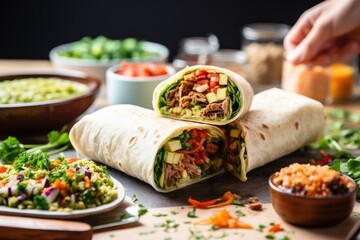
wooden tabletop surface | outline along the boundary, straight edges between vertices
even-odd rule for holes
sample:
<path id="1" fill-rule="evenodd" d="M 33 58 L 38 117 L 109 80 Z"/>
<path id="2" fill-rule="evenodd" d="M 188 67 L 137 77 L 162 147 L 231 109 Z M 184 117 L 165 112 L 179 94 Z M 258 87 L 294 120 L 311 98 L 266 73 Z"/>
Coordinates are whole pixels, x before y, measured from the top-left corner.
<path id="1" fill-rule="evenodd" d="M 220 196 L 225 192 L 229 190 L 233 191 L 243 196 L 256 196 L 264 203 L 270 203 L 268 188 L 268 180 L 271 174 L 283 167 L 295 162 L 305 163 L 312 159 L 319 157 L 319 153 L 315 151 L 302 152 L 298 151 L 291 154 L 250 172 L 246 182 L 240 182 L 234 177 L 229 174 L 221 174 L 203 182 L 198 183 L 171 193 L 159 193 L 147 184 L 116 170 L 110 168 L 109 171 L 112 176 L 123 184 L 126 192 L 127 196 L 131 196 L 136 195 L 139 203 L 143 204 L 147 208 L 171 207 L 187 205 L 187 198 L 190 196 L 200 199 L 204 199 L 204 195 L 208 199 L 216 198 Z M 48 60 L 0 60 L 0 74 L 5 72 L 19 70 L 53 68 Z M 342 107 L 348 110 L 360 112 L 360 98 L 358 97 L 351 101 L 343 103 L 326 106 L 326 108 Z M 103 94 L 100 94 L 99 99 L 95 102 L 94 106 L 90 111 L 100 108 L 107 105 Z M 93 235 L 99 239 L 104 239 L 99 237 L 100 236 L 111 239 L 115 236 L 110 231 L 107 235 Z M 78 155 L 74 150 L 65 151 L 65 155 L 70 157 Z M 259 87 L 255 86 L 255 92 L 268 88 L 266 86 Z M 146 237 L 139 239 L 147 239 Z"/>

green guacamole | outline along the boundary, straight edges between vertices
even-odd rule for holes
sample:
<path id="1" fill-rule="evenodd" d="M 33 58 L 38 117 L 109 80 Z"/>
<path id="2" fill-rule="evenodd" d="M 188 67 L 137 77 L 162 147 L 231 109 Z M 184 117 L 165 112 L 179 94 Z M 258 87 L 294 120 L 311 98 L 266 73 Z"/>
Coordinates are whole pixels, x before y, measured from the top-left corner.
<path id="1" fill-rule="evenodd" d="M 23 78 L 25 79 L 20 79 L 0 81 L 0 104 L 5 104 L 28 103 L 39 102 L 55 100 L 69 98 L 83 94 L 87 91 L 87 86 L 84 84 L 68 80 L 57 78 Z"/>

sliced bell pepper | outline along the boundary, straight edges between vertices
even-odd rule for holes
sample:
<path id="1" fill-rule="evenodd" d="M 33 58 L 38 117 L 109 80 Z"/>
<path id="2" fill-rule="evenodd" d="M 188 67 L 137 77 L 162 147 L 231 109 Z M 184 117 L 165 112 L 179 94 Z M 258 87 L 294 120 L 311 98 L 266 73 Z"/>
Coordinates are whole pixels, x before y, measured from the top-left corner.
<path id="1" fill-rule="evenodd" d="M 190 196 L 187 201 L 195 207 L 200 208 L 205 208 L 209 206 L 213 205 L 217 203 L 217 199 L 213 199 L 208 201 L 202 202 L 196 200 L 191 198 Z"/>

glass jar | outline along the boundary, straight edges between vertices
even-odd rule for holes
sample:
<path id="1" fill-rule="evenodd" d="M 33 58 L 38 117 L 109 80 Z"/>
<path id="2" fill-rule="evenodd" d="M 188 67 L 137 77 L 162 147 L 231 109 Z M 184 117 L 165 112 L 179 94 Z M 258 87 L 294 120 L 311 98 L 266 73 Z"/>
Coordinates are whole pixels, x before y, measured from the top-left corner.
<path id="1" fill-rule="evenodd" d="M 217 36 L 210 34 L 206 37 L 193 37 L 185 38 L 180 41 L 180 48 L 178 53 L 173 62 L 174 67 L 180 69 L 186 67 L 187 65 L 206 64 L 209 62 L 209 56 L 214 53 L 219 49 L 219 42 Z"/>
<path id="2" fill-rule="evenodd" d="M 251 83 L 268 84 L 280 83 L 281 79 L 283 59 L 284 59 L 284 53 L 283 42 L 284 38 L 290 29 L 290 26 L 284 24 L 270 23 L 256 23 L 252 24 L 246 25 L 242 28 L 242 49 L 247 54 L 249 67 L 247 78 Z"/>
<path id="3" fill-rule="evenodd" d="M 284 61 L 281 87 L 286 90 L 298 93 L 314 99 L 324 104 L 330 104 L 348 101 L 355 95 L 355 90 L 358 79 L 358 70 L 357 57 L 348 62 L 342 62 L 334 63 L 328 66 L 323 66 L 311 64 L 300 64 L 294 65 L 286 61 Z"/>

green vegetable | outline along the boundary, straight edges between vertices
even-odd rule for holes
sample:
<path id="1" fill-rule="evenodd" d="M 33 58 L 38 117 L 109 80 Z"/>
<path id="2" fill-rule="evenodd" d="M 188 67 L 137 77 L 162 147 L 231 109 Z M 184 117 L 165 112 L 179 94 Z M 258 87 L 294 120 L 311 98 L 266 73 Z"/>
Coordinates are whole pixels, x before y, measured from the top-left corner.
<path id="1" fill-rule="evenodd" d="M 49 170 L 49 169 L 51 162 L 49 156 L 44 152 L 40 152 L 32 154 L 25 152 L 21 152 L 14 164 L 14 170 L 15 168 L 18 172 L 19 171 L 25 168 L 30 168 L 38 170 L 40 169 Z"/>
<path id="2" fill-rule="evenodd" d="M 232 118 L 240 111 L 241 105 L 242 104 L 241 101 L 240 91 L 236 88 L 235 87 L 234 83 L 231 81 L 228 82 L 230 83 L 227 87 L 231 101 L 231 108 L 232 110 L 230 118 Z"/>
<path id="3" fill-rule="evenodd" d="M 35 195 L 34 198 L 34 206 L 36 209 L 47 210 L 49 209 L 49 205 L 47 201 L 44 196 L 40 195 Z"/>
<path id="4" fill-rule="evenodd" d="M 72 44 L 69 49 L 58 52 L 60 56 L 71 58 L 101 60 L 105 62 L 115 59 L 121 59 L 144 60 L 149 60 L 159 55 L 156 53 L 145 50 L 143 41 L 139 41 L 134 38 L 128 38 L 121 40 L 116 40 L 110 39 L 104 36 L 99 36 L 95 38 L 85 37 L 78 41 Z"/>
<path id="5" fill-rule="evenodd" d="M 1 160 L 6 164 L 12 164 L 14 160 L 21 152 L 25 151 L 25 149 L 23 145 L 14 137 L 9 136 L 5 141 L 3 141 L 0 145 L 0 160 Z"/>
<path id="6" fill-rule="evenodd" d="M 352 113 L 344 110 L 344 109 L 339 108 L 337 109 L 336 109 L 327 113 L 328 116 L 332 118 L 345 120 L 350 121 L 356 123 L 360 123 L 360 113 Z"/>
<path id="7" fill-rule="evenodd" d="M 332 164 L 331 169 L 338 171 L 354 179 L 358 186 L 357 193 L 357 197 L 360 198 L 360 156 L 356 158 L 352 158 L 348 160 L 344 161 L 338 160 L 340 159 L 335 159 Z"/>
<path id="8" fill-rule="evenodd" d="M 187 217 L 192 218 L 196 218 L 197 217 L 196 214 L 196 208 L 194 208 L 189 212 L 187 213 Z"/>
<path id="9" fill-rule="evenodd" d="M 52 131 L 47 134 L 48 139 L 48 143 L 44 144 L 21 144 L 17 138 L 10 136 L 2 142 L 0 144 L 0 159 L 3 163 L 8 164 L 12 164 L 19 154 L 26 151 L 26 152 L 31 154 L 41 152 L 43 151 L 48 153 L 48 155 L 52 155 L 63 151 L 67 149 L 71 146 L 70 140 L 67 132 L 65 132 L 66 127 L 59 131 Z"/>
<path id="10" fill-rule="evenodd" d="M 139 207 L 138 214 L 139 217 L 146 214 L 148 211 L 142 204 L 138 204 Z"/>

